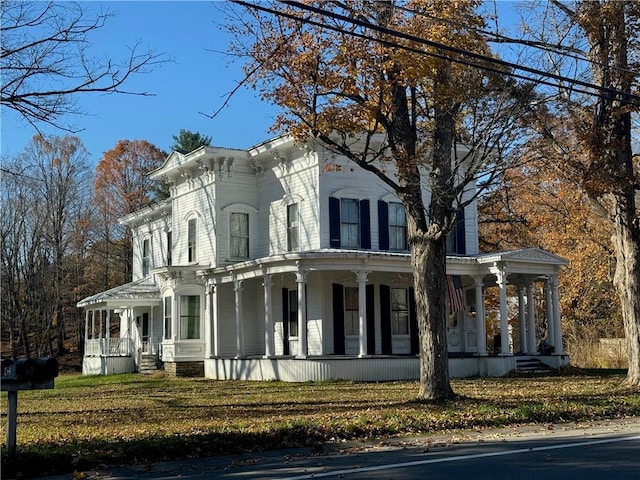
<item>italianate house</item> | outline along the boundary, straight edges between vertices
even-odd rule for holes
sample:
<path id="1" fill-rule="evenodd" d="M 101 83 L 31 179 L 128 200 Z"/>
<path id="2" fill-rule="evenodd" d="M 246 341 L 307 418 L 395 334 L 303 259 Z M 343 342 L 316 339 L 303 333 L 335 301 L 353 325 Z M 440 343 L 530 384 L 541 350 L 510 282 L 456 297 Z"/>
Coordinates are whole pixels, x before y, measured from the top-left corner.
<path id="1" fill-rule="evenodd" d="M 370 381 L 413 379 L 419 378 L 418 340 L 405 214 L 399 199 L 380 179 L 314 141 L 301 146 L 288 136 L 281 136 L 246 150 L 205 146 L 184 155 L 174 151 L 150 177 L 170 183 L 170 198 L 120 219 L 133 231 L 133 281 L 82 300 L 78 305 L 85 309 L 86 326 L 83 374 L 102 374 L 163 369 L 170 374 L 202 376 L 213 379 L 305 381 L 335 379 Z M 532 359 L 558 369 L 569 361 L 563 349 L 558 292 L 558 273 L 566 260 L 536 248 L 494 253 L 479 253 L 476 205 L 474 201 L 458 212 L 456 227 L 448 237 L 447 280 L 449 291 L 447 334 L 450 376 L 502 375 L 517 368 L 518 361 Z"/>

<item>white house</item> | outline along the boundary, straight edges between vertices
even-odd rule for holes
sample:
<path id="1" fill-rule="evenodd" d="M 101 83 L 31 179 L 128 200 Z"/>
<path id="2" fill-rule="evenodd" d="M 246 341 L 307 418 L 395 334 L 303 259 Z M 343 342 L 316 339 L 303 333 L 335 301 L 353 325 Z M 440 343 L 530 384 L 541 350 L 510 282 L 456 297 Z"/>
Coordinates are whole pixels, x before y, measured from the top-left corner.
<path id="1" fill-rule="evenodd" d="M 173 375 L 197 375 L 209 378 L 295 381 L 345 379 L 369 381 L 419 378 L 417 331 L 404 209 L 392 191 L 375 176 L 313 141 L 301 146 L 285 135 L 244 150 L 205 146 L 185 155 L 173 151 L 152 177 L 170 182 L 170 199 L 122 218 L 133 230 L 134 268 L 132 282 L 84 299 L 78 305 L 86 310 L 84 374 L 104 374 L 142 370 L 160 364 Z M 449 364 L 451 376 L 502 375 L 516 368 L 516 359 L 534 357 L 557 369 L 569 361 L 563 350 L 558 293 L 558 271 L 567 261 L 537 248 L 487 254 L 479 254 L 476 203 L 459 212 L 457 226 L 448 239 L 447 278 L 461 298 L 448 323 Z M 491 287 L 498 291 L 499 305 L 495 315 L 500 335 L 488 339 L 485 293 Z M 510 318 L 507 298 L 518 298 L 517 314 Z M 542 339 L 553 347 L 538 352 Z M 119 337 L 111 338 L 114 324 L 119 326 Z"/>

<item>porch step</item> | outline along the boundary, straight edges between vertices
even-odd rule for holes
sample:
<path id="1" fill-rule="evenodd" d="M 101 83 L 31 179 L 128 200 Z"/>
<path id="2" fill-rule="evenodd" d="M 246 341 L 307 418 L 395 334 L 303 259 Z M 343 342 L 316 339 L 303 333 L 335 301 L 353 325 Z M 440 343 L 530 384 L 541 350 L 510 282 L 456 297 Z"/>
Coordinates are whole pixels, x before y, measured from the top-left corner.
<path id="1" fill-rule="evenodd" d="M 516 358 L 516 371 L 518 372 L 530 374 L 550 374 L 556 372 L 553 368 L 539 360 L 535 358 Z"/>
<path id="2" fill-rule="evenodd" d="M 155 355 L 142 355 L 140 359 L 139 373 L 144 374 L 151 374 L 159 370 L 159 361 Z"/>

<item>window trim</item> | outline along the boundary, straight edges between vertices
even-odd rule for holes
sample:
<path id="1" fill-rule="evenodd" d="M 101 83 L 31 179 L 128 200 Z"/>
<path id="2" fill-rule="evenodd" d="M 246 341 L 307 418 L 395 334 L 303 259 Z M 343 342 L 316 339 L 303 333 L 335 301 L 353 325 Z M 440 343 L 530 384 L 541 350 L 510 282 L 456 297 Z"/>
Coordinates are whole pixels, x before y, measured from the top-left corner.
<path id="1" fill-rule="evenodd" d="M 293 202 L 286 205 L 287 233 L 287 251 L 292 252 L 299 251 L 300 247 L 300 211 L 298 202 Z M 293 244 L 292 239 L 292 232 L 295 231 L 295 245 Z M 291 209 L 295 206 L 295 212 L 291 216 Z M 292 223 L 292 216 L 296 216 Z"/>
<path id="2" fill-rule="evenodd" d="M 152 259 L 153 257 L 152 252 L 151 237 L 147 235 L 142 238 L 142 242 L 141 249 L 142 249 L 141 256 L 141 264 L 142 276 L 145 277 L 149 275 L 152 267 Z"/>
<path id="3" fill-rule="evenodd" d="M 252 258 L 256 251 L 257 247 L 256 243 L 257 239 L 257 216 L 258 210 L 250 205 L 241 203 L 234 203 L 236 204 L 231 204 L 221 209 L 225 216 L 225 224 L 227 231 L 226 237 L 227 243 L 226 249 L 228 261 L 244 261 Z M 248 257 L 235 257 L 231 255 L 231 242 L 232 238 L 231 229 L 231 215 L 234 213 L 248 214 Z"/>

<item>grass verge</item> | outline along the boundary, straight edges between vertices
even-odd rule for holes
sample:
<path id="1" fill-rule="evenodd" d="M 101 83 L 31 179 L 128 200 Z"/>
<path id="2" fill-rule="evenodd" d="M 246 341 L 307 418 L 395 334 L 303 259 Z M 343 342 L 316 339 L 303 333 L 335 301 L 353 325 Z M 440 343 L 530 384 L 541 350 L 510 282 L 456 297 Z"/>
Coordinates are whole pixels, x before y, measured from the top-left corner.
<path id="1" fill-rule="evenodd" d="M 143 463 L 300 446 L 310 446 L 325 442 L 432 433 L 510 425 L 591 420 L 640 416 L 640 390 L 624 384 L 624 373 L 587 371 L 561 376 L 461 379 L 451 381 L 459 398 L 439 405 L 424 405 L 414 400 L 419 386 L 415 382 L 361 383 L 343 382 L 303 383 L 215 381 L 199 379 L 173 379 L 158 375 L 148 377 L 132 374 L 103 377 L 63 376 L 57 379 L 54 390 L 20 392 L 18 403 L 18 455 L 10 462 L 3 453 L 3 478 L 61 473 L 125 464 Z M 0 433 L 5 439 L 7 398 L 4 393 L 0 401 L 3 417 Z"/>

